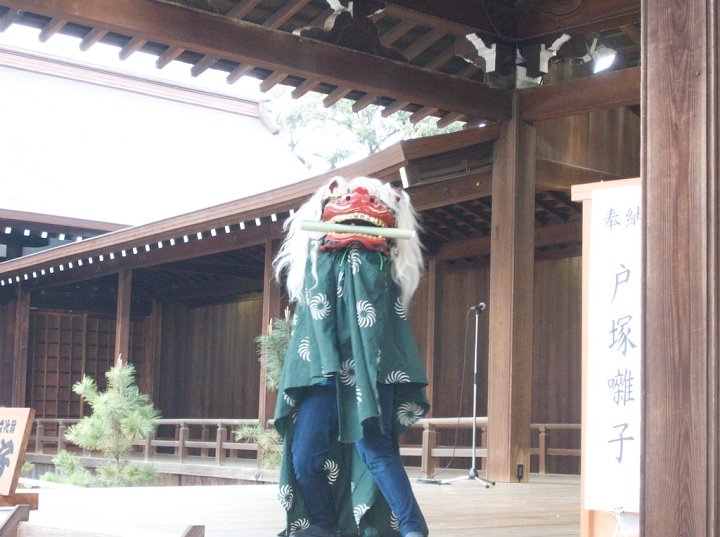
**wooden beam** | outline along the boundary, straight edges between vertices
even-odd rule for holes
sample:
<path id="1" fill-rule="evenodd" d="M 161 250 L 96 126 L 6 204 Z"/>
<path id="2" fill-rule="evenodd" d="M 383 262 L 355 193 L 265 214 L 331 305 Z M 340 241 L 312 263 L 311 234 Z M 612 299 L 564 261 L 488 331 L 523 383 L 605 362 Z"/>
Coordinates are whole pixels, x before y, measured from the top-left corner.
<path id="1" fill-rule="evenodd" d="M 97 28 L 93 28 L 82 40 L 79 47 L 82 51 L 86 51 L 90 49 L 93 45 L 100 41 L 107 33 L 107 31 L 102 29 Z"/>
<path id="2" fill-rule="evenodd" d="M 388 0 L 386 10 L 394 15 L 412 19 L 421 24 L 431 27 L 441 23 L 444 30 L 455 35 L 464 35 L 476 31 L 481 31 L 493 33 L 493 21 L 489 20 L 486 11 L 478 7 L 478 3 L 472 0 L 443 0 L 442 4 L 434 0 Z"/>
<path id="3" fill-rule="evenodd" d="M 284 79 L 287 75 L 284 73 L 279 72 L 275 72 L 267 77 L 261 82 L 259 87 L 262 92 L 267 92 Z"/>
<path id="4" fill-rule="evenodd" d="M 437 112 L 437 108 L 430 106 L 424 106 L 415 112 L 411 114 L 410 119 L 411 123 L 415 124 L 434 113 Z"/>
<path id="5" fill-rule="evenodd" d="M 311 91 L 322 83 L 318 80 L 308 79 L 303 82 L 299 84 L 296 88 L 292 90 L 291 95 L 293 99 L 297 99 L 303 96 L 310 91 Z"/>
<path id="6" fill-rule="evenodd" d="M 327 95 L 323 100 L 323 104 L 326 108 L 332 106 L 345 97 L 352 91 L 348 88 L 339 86 Z"/>
<path id="7" fill-rule="evenodd" d="M 477 31 L 493 35 L 501 32 L 503 38 L 519 41 L 567 32 L 578 35 L 608 29 L 638 21 L 640 17 L 640 0 L 592 0 L 584 2 L 578 10 L 578 2 L 559 2 L 555 0 L 544 0 L 532 3 L 533 16 L 518 16 L 516 28 L 497 28 L 497 21 L 489 19 L 487 12 L 474 0 L 445 0 L 440 3 L 433 0 L 388 0 L 388 12 L 410 18 L 427 25 L 436 24 L 438 19 L 444 22 L 443 30 L 456 35 L 462 35 Z M 505 15 L 507 19 L 514 18 L 511 7 L 507 7 Z M 561 4 L 569 4 L 566 8 Z"/>
<path id="8" fill-rule="evenodd" d="M 37 510 L 39 506 L 39 493 L 35 492 L 16 492 L 6 496 L 0 496 L 0 507 L 13 506 L 26 506 L 33 510 Z M 26 522 L 21 521 L 18 522 L 18 526 Z M 16 537 L 13 533 L 8 537 Z M 20 533 L 16 534 L 20 536 Z"/>
<path id="9" fill-rule="evenodd" d="M 667 16 L 678 8 L 673 0 L 657 0 L 642 2 L 642 62 L 643 82 L 641 135 L 644 145 L 641 160 L 643 199 L 643 236 L 642 411 L 640 535 L 659 537 L 696 536 L 718 537 L 720 533 L 720 431 L 717 423 L 720 410 L 719 363 L 720 283 L 719 275 L 720 155 L 718 94 L 720 90 L 718 36 L 720 25 L 720 0 L 689 0 L 682 3 L 682 19 Z M 678 63 L 678 46 L 684 43 L 682 63 Z"/>
<path id="10" fill-rule="evenodd" d="M 131 38 L 121 49 L 119 53 L 119 59 L 124 60 L 128 59 L 131 55 L 141 49 L 147 42 L 146 40 L 139 38 Z"/>
<path id="11" fill-rule="evenodd" d="M 556 0 L 542 0 L 533 7 L 534 17 L 519 17 L 516 38 L 521 44 L 545 36 L 559 35 L 564 32 L 573 35 L 584 35 L 640 21 L 640 0 L 590 0 L 583 2 L 560 2 Z"/>
<path id="12" fill-rule="evenodd" d="M 353 112 L 358 113 L 367 107 L 375 103 L 378 98 L 375 94 L 366 94 L 365 96 L 359 99 L 354 103 L 353 102 L 352 108 Z"/>
<path id="13" fill-rule="evenodd" d="M 532 368 L 534 239 L 535 188 L 534 184 L 535 138 L 534 128 L 518 119 L 513 119 L 503 127 L 501 136 L 495 144 L 495 156 L 493 166 L 492 221 L 490 271 L 488 385 L 488 444 L 487 475 L 490 480 L 503 482 L 528 481 L 530 465 L 530 443 Z M 517 95 L 513 107 L 519 105 Z"/>
<path id="14" fill-rule="evenodd" d="M 129 356 L 130 338 L 132 274 L 132 270 L 126 269 L 121 269 L 118 274 L 117 306 L 116 313 L 115 338 L 115 366 L 119 365 L 121 361 L 124 363 L 132 362 L 132 357 Z"/>
<path id="15" fill-rule="evenodd" d="M 320 78 L 327 83 L 360 91 L 398 98 L 452 112 L 483 116 L 490 120 L 505 120 L 510 115 L 510 96 L 509 91 L 491 88 L 481 83 L 423 69 L 254 24 L 151 0 L 97 0 L 79 3 L 74 0 L 5 0 L 7 6 L 51 17 L 66 16 L 73 22 L 93 27 L 101 26 L 118 33 L 171 46 L 182 47 L 205 55 L 292 74 L 305 78 Z"/>
<path id="16" fill-rule="evenodd" d="M 21 12 L 18 10 L 12 9 L 8 9 L 6 13 L 0 18 L 0 32 L 4 32 L 6 30 L 14 23 L 20 18 Z"/>
<path id="17" fill-rule="evenodd" d="M 438 129 L 442 129 L 448 126 L 457 121 L 462 121 L 466 117 L 460 114 L 452 113 L 448 113 L 436 121 L 436 126 Z"/>
<path id="18" fill-rule="evenodd" d="M 525 121 L 538 121 L 581 114 L 590 112 L 636 105 L 640 104 L 640 68 L 633 68 L 604 74 L 596 75 L 559 83 L 520 90 L 520 117 Z"/>
<path id="19" fill-rule="evenodd" d="M 535 249 L 546 247 L 581 244 L 582 239 L 581 222 L 579 220 L 535 229 Z M 490 236 L 480 236 L 468 239 L 443 243 L 438 247 L 434 257 L 440 260 L 452 260 L 486 256 L 490 256 L 491 244 Z"/>
<path id="20" fill-rule="evenodd" d="M 636 29 L 634 25 L 625 25 L 621 27 L 621 31 L 635 44 L 638 46 L 641 46 L 641 37 L 640 30 Z"/>
<path id="21" fill-rule="evenodd" d="M 53 36 L 57 33 L 66 25 L 68 21 L 62 18 L 54 18 L 44 26 L 39 34 L 38 38 L 42 43 L 46 42 Z"/>
<path id="22" fill-rule="evenodd" d="M 406 140 L 400 142 L 404 155 L 407 160 L 417 159 L 461 149 L 497 140 L 500 135 L 500 125 L 495 124 L 480 128 L 472 129 L 446 134 Z"/>
<path id="23" fill-rule="evenodd" d="M 165 67 L 180 56 L 184 51 L 184 49 L 180 47 L 170 46 L 159 56 L 155 63 L 157 68 L 161 69 Z"/>
<path id="24" fill-rule="evenodd" d="M 492 183 L 493 177 L 492 170 L 486 169 L 469 174 L 464 177 L 432 184 L 408 188 L 407 190 L 417 211 L 422 211 L 448 205 L 490 196 L 492 192 Z"/>
<path id="25" fill-rule="evenodd" d="M 99 251 L 94 246 L 84 252 L 73 255 L 64 255 L 51 261 L 51 266 L 56 267 L 64 263 L 66 267 L 70 261 L 74 264 L 73 269 L 55 270 L 51 273 L 46 270 L 46 274 L 29 280 L 26 284 L 30 290 L 91 279 L 118 272 L 122 268 L 134 269 L 190 259 L 203 255 L 210 255 L 249 246 L 261 244 L 268 238 L 279 238 L 282 233 L 282 222 L 257 227 L 252 227 L 227 234 L 223 232 L 214 237 L 208 236 L 201 241 L 195 240 L 184 243 L 182 233 L 176 236 L 176 244 L 172 247 L 165 246 L 161 248 L 154 247 L 146 252 L 141 244 L 157 244 L 156 240 L 137 242 L 123 246 L 119 244 L 102 250 L 105 260 L 99 262 Z M 77 246 L 105 238 L 102 236 L 66 246 L 63 248 L 75 250 Z M 140 244 L 138 252 L 134 254 L 132 248 Z M 84 260 L 82 266 L 78 266 L 78 259 Z M 108 252 L 113 252 L 114 259 L 110 259 Z M 93 263 L 88 262 L 89 256 L 94 259 Z M 121 255 L 124 248 L 127 255 Z"/>

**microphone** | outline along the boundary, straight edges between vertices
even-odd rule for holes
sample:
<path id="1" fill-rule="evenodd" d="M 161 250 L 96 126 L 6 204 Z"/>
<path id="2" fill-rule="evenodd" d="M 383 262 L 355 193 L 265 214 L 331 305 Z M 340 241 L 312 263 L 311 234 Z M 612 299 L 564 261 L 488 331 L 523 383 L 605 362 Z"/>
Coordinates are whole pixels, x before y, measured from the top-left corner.
<path id="1" fill-rule="evenodd" d="M 471 307 L 470 309 L 476 312 L 483 311 L 485 310 L 487 306 L 486 305 L 484 302 L 480 302 L 476 305 Z"/>

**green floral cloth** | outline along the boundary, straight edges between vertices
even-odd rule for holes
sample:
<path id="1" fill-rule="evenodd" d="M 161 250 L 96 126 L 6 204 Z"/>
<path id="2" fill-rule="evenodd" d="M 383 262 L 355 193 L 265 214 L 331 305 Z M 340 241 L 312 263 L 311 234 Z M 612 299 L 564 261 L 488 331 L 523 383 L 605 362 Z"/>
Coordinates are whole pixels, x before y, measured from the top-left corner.
<path id="1" fill-rule="evenodd" d="M 392 434 L 396 442 L 399 434 L 427 413 L 429 407 L 424 391 L 427 380 L 398 286 L 392 280 L 389 259 L 380 253 L 361 249 L 345 249 L 318 253 L 314 272 L 309 260 L 305 280 L 305 300 L 296 306 L 293 331 L 286 356 L 275 412 L 275 426 L 284 439 L 284 450 L 280 476 L 280 500 L 287 513 L 287 529 L 291 531 L 305 527 L 310 521 L 292 467 L 293 414 L 305 388 L 333 379 L 336 385 L 339 422 L 339 438 L 333 444 L 325 467 L 333 492 L 339 528 L 343 535 L 360 535 L 364 537 L 398 536 L 397 520 L 377 488 L 371 474 L 355 451 L 354 442 L 362 437 L 362 424 L 365 420 L 378 417 L 380 412 L 377 383 L 395 384 L 395 411 Z"/>

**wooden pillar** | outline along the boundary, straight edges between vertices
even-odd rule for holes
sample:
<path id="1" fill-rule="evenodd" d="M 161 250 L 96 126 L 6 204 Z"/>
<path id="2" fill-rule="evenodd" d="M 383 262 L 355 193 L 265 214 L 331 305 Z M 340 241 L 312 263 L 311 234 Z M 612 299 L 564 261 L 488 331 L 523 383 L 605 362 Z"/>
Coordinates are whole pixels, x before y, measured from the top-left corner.
<path id="1" fill-rule="evenodd" d="M 534 168 L 535 154 L 535 134 L 532 126 L 518 119 L 517 92 L 513 106 L 513 119 L 503 126 L 500 137 L 496 142 L 493 166 L 489 316 L 488 416 L 488 479 L 500 482 L 527 481 L 530 467 L 530 435 L 531 415 L 533 304 L 534 222 L 535 192 Z"/>
<path id="2" fill-rule="evenodd" d="M 720 488 L 718 422 L 720 410 L 718 329 L 720 302 L 718 287 L 719 254 L 718 135 L 718 32 L 720 0 L 689 0 L 680 4 L 671 0 L 642 1 L 642 166 L 644 243 L 643 364 L 643 415 L 641 487 L 641 534 L 647 537 L 720 536 Z"/>
<path id="3" fill-rule="evenodd" d="M 123 363 L 127 363 L 133 359 L 129 355 L 129 342 L 131 303 L 132 269 L 122 269 L 118 274 L 117 308 L 116 313 L 115 348 L 115 365 L 117 366 L 121 358 Z"/>
<path id="4" fill-rule="evenodd" d="M 427 310 L 426 329 L 425 333 L 426 341 L 426 360 L 425 367 L 429 383 L 426 391 L 426 395 L 431 406 L 430 412 L 427 417 L 432 417 L 432 409 L 434 402 L 434 393 L 433 389 L 434 385 L 435 357 L 438 342 L 437 325 L 437 319 L 436 321 L 439 287 L 438 285 L 441 269 L 437 266 L 443 262 L 433 257 L 428 259 L 428 266 L 426 275 L 427 281 L 427 300 L 426 304 Z"/>
<path id="5" fill-rule="evenodd" d="M 278 243 L 269 239 L 265 244 L 265 252 L 263 285 L 262 333 L 266 336 L 269 332 L 269 326 L 272 319 L 280 316 L 280 304 L 281 290 L 273 275 L 272 264 Z M 273 393 L 268 391 L 266 380 L 266 369 L 263 364 L 260 369 L 259 390 L 259 403 L 258 418 L 261 425 L 266 424 L 268 419 L 272 418 L 274 414 L 275 402 Z"/>
<path id="6" fill-rule="evenodd" d="M 13 361 L 12 375 L 13 379 L 11 405 L 15 407 L 26 407 L 26 393 L 28 352 L 30 309 L 30 291 L 19 287 L 15 307 L 15 323 Z"/>

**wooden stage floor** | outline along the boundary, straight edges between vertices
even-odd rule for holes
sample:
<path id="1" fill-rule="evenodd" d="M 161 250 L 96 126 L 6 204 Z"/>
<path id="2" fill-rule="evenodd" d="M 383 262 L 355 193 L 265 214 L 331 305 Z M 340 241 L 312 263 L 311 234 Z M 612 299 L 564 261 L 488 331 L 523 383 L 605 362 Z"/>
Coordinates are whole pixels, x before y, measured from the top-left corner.
<path id="1" fill-rule="evenodd" d="M 110 489 L 45 488 L 39 489 L 39 509 L 30 513 L 30 522 L 37 525 L 57 527 L 135 537 L 156 537 L 178 535 L 189 525 L 204 525 L 207 537 L 273 537 L 282 529 L 283 512 L 277 500 L 277 486 L 273 484 L 239 485 L 122 488 Z M 418 483 L 412 479 L 418 501 L 427 519 L 431 535 L 439 537 L 552 537 L 579 536 L 579 476 L 541 475 L 532 474 L 529 484 L 498 484 L 487 489 L 476 481 L 465 480 L 443 485 Z"/>

